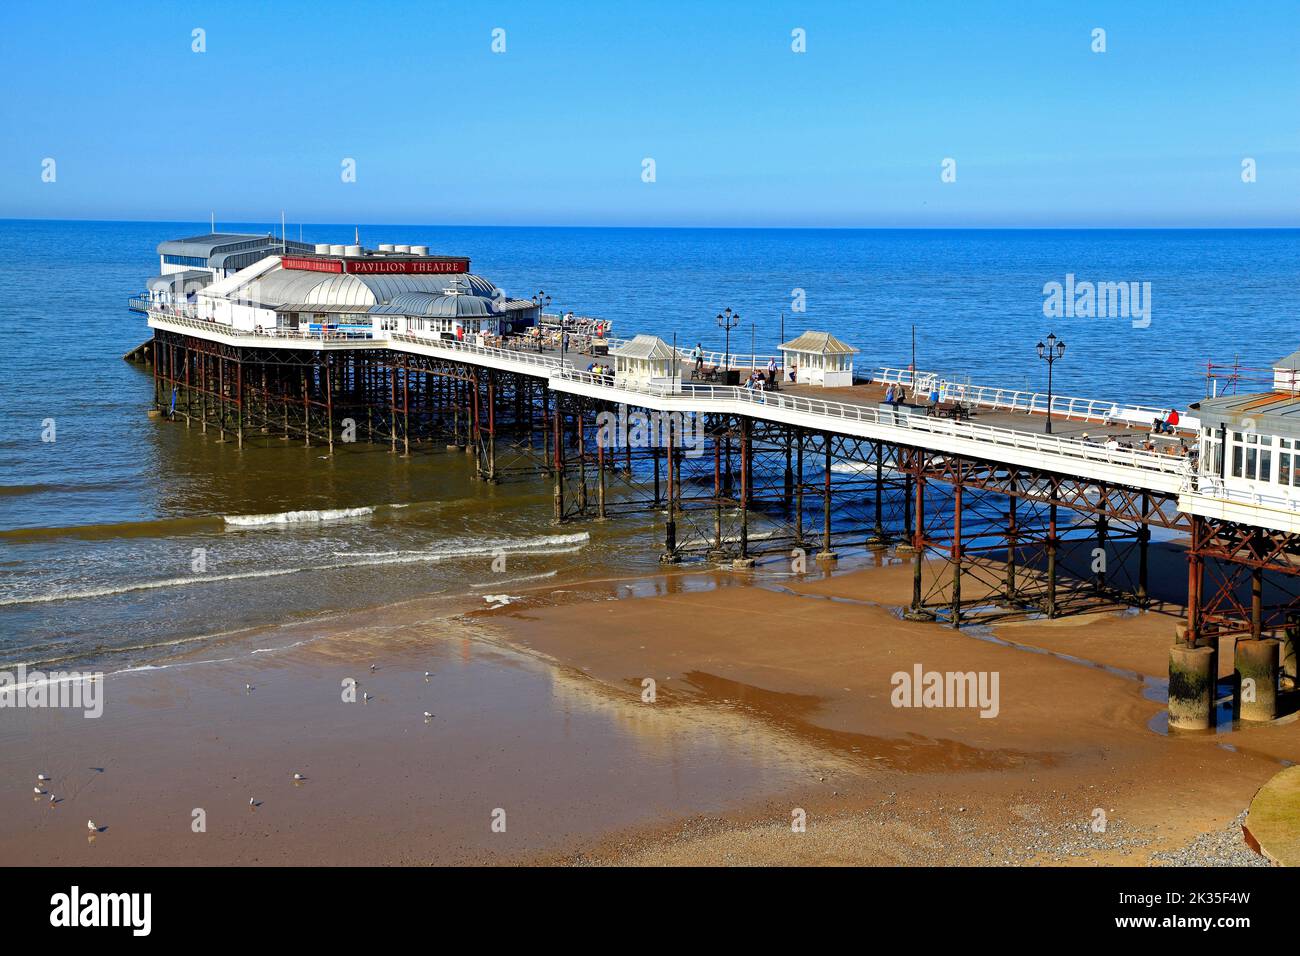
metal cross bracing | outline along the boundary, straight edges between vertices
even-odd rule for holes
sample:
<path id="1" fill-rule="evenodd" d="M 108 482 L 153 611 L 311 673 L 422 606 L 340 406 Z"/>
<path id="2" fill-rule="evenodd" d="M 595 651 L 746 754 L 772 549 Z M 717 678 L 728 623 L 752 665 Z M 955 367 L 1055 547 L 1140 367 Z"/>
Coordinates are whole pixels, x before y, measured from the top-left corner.
<path id="1" fill-rule="evenodd" d="M 978 610 L 981 619 L 1031 611 L 1051 617 L 1080 610 L 1119 605 L 1150 606 L 1149 553 L 1152 527 L 1189 528 L 1187 517 L 1176 510 L 1176 498 L 1088 480 L 912 449 L 906 455 L 914 480 L 915 521 L 912 615 L 960 624 Z"/>
<path id="2" fill-rule="evenodd" d="M 1257 528 L 1229 521 L 1195 517 L 1188 554 L 1189 574 L 1188 643 L 1206 645 L 1222 634 L 1258 638 L 1272 634 L 1283 638 L 1284 646 L 1292 648 L 1290 674 L 1294 677 L 1294 645 L 1300 620 L 1300 535 Z"/>

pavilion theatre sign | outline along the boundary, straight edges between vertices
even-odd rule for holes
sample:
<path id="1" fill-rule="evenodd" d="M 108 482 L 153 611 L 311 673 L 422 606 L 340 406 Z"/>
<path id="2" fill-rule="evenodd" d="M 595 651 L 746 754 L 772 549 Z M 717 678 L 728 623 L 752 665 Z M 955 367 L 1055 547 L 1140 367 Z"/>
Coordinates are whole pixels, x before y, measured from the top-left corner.
<path id="1" fill-rule="evenodd" d="M 460 274 L 469 272 L 469 258 L 423 258 L 402 259 L 381 257 L 358 259 L 345 259 L 284 256 L 281 263 L 282 268 L 292 270 L 355 274 L 360 275 L 399 275 Z"/>

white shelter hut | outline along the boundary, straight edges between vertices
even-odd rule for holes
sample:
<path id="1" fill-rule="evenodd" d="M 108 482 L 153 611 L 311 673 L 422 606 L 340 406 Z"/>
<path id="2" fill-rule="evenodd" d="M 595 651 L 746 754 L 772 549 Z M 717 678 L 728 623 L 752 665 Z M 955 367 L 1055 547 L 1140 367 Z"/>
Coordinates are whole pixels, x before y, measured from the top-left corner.
<path id="1" fill-rule="evenodd" d="M 651 385 L 673 387 L 681 380 L 676 368 L 677 356 L 672 346 L 657 336 L 641 334 L 608 352 L 615 361 L 616 382 L 636 386 Z"/>
<path id="2" fill-rule="evenodd" d="M 806 331 L 793 340 L 779 345 L 785 369 L 795 368 L 795 383 L 831 387 L 841 387 L 853 385 L 853 355 L 860 351 L 826 332 Z"/>

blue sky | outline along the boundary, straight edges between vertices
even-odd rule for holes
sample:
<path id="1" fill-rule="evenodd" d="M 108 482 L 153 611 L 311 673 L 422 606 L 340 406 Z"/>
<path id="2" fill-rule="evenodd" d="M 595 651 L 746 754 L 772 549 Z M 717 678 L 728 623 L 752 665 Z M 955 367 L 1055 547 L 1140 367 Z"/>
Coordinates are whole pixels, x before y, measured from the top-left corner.
<path id="1" fill-rule="evenodd" d="M 330 222 L 707 226 L 1295 226 L 1300 222 L 1300 4 L 1293 2 L 873 2 L 818 3 L 590 2 L 33 3 L 12 0 L 0 6 L 0 51 L 6 93 L 0 99 L 0 217 L 206 220 L 211 209 L 219 220 Z M 806 30 L 807 53 L 790 50 L 794 28 Z M 206 53 L 191 52 L 193 29 L 206 30 Z M 1242 183 L 1241 163 L 1256 160 L 1257 182 Z M 956 182 L 940 181 L 944 159 L 956 160 Z M 493 29 L 505 29 L 506 53 L 492 52 Z M 1096 27 L 1106 30 L 1106 53 L 1091 51 Z M 656 182 L 642 182 L 643 159 L 655 160 Z M 346 158 L 356 161 L 356 183 L 340 179 Z M 56 181 L 41 182 L 45 158 L 56 161 Z"/>

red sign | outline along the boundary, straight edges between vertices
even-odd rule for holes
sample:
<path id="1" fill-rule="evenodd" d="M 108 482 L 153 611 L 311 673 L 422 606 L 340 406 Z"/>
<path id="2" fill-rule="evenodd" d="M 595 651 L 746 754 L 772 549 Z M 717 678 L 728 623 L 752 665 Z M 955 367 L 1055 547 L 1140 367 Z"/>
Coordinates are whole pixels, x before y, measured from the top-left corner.
<path id="1" fill-rule="evenodd" d="M 343 264 L 341 260 L 319 259 L 283 256 L 281 260 L 282 269 L 338 273 L 343 272 Z"/>
<path id="2" fill-rule="evenodd" d="M 345 260 L 345 272 L 367 275 L 384 274 L 450 274 L 467 273 L 469 268 L 469 259 L 392 259 L 381 257 L 377 258 Z"/>
<path id="3" fill-rule="evenodd" d="M 344 272 L 361 275 L 388 275 L 403 274 L 420 275 L 459 274 L 468 273 L 470 262 L 469 258 L 392 258 L 384 257 L 343 259 L 294 256 L 283 256 L 281 260 L 282 269 L 338 273 Z"/>

